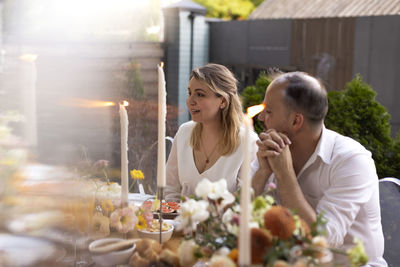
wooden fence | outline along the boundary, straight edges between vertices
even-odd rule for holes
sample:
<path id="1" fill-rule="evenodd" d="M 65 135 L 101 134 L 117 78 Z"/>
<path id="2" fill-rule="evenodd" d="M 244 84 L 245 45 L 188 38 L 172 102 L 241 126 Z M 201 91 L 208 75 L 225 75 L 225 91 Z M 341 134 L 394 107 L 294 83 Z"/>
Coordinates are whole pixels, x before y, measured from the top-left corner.
<path id="1" fill-rule="evenodd" d="M 343 88 L 345 84 L 352 79 L 353 65 L 354 37 L 355 18 L 332 18 L 330 19 L 300 19 L 292 21 L 291 42 L 291 65 L 296 66 L 299 70 L 304 70 L 324 80 L 329 90 L 339 90 Z"/>

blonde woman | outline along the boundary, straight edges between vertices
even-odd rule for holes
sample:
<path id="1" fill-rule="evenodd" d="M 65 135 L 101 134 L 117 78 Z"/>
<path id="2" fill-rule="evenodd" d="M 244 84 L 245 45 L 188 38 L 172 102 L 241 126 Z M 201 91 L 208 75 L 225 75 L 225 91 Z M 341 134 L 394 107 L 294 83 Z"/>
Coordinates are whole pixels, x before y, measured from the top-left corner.
<path id="1" fill-rule="evenodd" d="M 217 64 L 209 64 L 191 71 L 186 104 L 193 120 L 181 125 L 176 134 L 166 167 L 167 185 L 165 192 L 165 198 L 176 198 L 180 196 L 182 189 L 188 194 L 193 194 L 197 184 L 204 178 L 214 182 L 225 178 L 230 193 L 236 191 L 240 185 L 240 171 L 243 161 L 243 153 L 245 149 L 250 150 L 250 160 L 256 159 L 257 146 L 256 141 L 259 137 L 252 131 L 250 146 L 244 148 L 244 129 L 242 125 L 243 115 L 241 102 L 237 90 L 237 81 L 233 74 L 224 66 Z M 252 170 L 251 177 L 256 170 Z"/>

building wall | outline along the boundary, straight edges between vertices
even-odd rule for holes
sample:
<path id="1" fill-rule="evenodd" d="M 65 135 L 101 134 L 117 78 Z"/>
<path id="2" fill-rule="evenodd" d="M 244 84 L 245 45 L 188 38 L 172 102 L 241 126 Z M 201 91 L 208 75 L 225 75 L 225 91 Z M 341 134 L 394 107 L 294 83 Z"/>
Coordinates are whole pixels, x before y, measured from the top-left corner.
<path id="1" fill-rule="evenodd" d="M 359 72 L 367 83 L 368 82 L 377 93 L 377 100 L 387 108 L 392 117 L 392 130 L 393 136 L 400 128 L 400 109 L 397 102 L 400 97 L 400 91 L 398 85 L 400 81 L 400 15 L 384 16 L 346 18 L 297 19 L 293 20 L 285 19 L 256 20 L 246 21 L 212 22 L 210 26 L 210 61 L 216 62 L 229 66 L 240 80 L 242 88 L 248 85 L 253 85 L 260 71 L 274 66 L 286 71 L 297 70 L 305 71 L 317 76 L 326 82 L 328 90 L 340 90 Z"/>
<path id="2" fill-rule="evenodd" d="M 210 35 L 209 30 L 210 32 L 210 26 L 205 17 L 203 16 L 196 16 L 194 22 L 194 26 L 195 32 L 193 42 L 194 40 L 193 55 L 193 67 L 199 67 L 204 65 L 209 62 L 209 49 Z"/>
<path id="3" fill-rule="evenodd" d="M 354 18 L 322 18 L 320 19 L 297 19 L 292 21 L 291 59 L 291 65 L 300 70 L 305 71 L 322 79 L 326 84 L 328 90 L 339 90 L 343 88 L 346 83 L 352 79 L 353 56 L 354 46 Z"/>
<path id="4" fill-rule="evenodd" d="M 180 46 L 179 40 L 180 32 L 180 26 L 179 21 L 178 10 L 169 10 L 166 12 L 164 12 L 164 39 L 165 61 L 166 65 L 165 70 L 167 89 L 167 102 L 171 105 L 179 106 L 179 88 L 180 78 L 179 80 Z"/>
<path id="5" fill-rule="evenodd" d="M 279 66 L 286 67 L 290 67 L 290 56 L 291 24 L 290 20 L 254 20 L 252 21 L 240 21 L 218 22 L 212 22 L 210 29 L 210 60 L 223 64 L 234 65 L 244 65 L 257 66 L 266 68 Z"/>
<path id="6" fill-rule="evenodd" d="M 197 67 L 204 65 L 209 62 L 209 26 L 205 19 L 204 15 L 198 14 L 194 12 L 193 27 L 193 51 L 191 51 L 191 39 L 192 29 L 190 16 L 191 12 L 190 10 L 176 8 L 164 9 L 165 27 L 165 50 L 167 66 L 166 65 L 167 98 L 168 104 L 175 106 L 178 111 L 176 118 L 172 118 L 171 121 L 176 121 L 176 125 L 182 124 L 190 119 L 186 106 L 187 90 L 191 69 Z"/>
<path id="7" fill-rule="evenodd" d="M 178 85 L 179 98 L 178 105 L 180 109 L 178 120 L 179 125 L 189 120 L 189 116 L 188 112 L 186 108 L 187 86 L 189 79 L 190 71 L 190 58 L 191 32 L 191 23 L 189 17 L 190 11 L 179 11 L 179 25 L 180 29 L 179 42 L 179 87 Z"/>
<path id="8" fill-rule="evenodd" d="M 251 21 L 244 21 L 214 22 L 210 23 L 210 61 L 226 65 L 234 72 L 239 81 L 239 90 L 242 90 L 245 86 L 254 84 L 261 70 L 263 70 L 274 67 L 279 67 L 285 70 L 290 70 L 294 68 L 290 64 L 291 20 L 253 20 Z"/>
<path id="9" fill-rule="evenodd" d="M 190 11 L 180 11 L 179 16 L 180 31 L 179 48 L 180 46 L 179 53 L 179 99 L 178 104 L 179 110 L 178 125 L 182 124 L 190 119 L 190 115 L 186 108 L 187 88 L 191 71 L 194 68 L 202 66 L 208 63 L 209 33 L 209 26 L 206 22 L 204 16 L 195 15 L 193 22 L 193 49 L 191 53 L 191 20 L 189 19 Z M 190 61 L 192 56 L 192 62 Z"/>
<path id="10" fill-rule="evenodd" d="M 377 93 L 377 100 L 386 107 L 391 115 L 392 133 L 393 135 L 400 130 L 400 109 L 398 103 L 400 96 L 400 26 L 400 16 L 376 16 L 374 17 L 362 17 L 356 19 L 356 26 L 355 34 L 353 76 L 360 73 L 366 82 L 370 84 Z"/>

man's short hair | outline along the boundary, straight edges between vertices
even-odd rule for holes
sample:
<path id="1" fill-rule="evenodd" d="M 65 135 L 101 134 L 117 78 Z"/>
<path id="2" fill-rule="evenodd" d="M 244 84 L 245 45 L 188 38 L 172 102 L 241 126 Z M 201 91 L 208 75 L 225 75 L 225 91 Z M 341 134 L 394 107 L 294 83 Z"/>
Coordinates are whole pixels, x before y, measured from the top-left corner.
<path id="1" fill-rule="evenodd" d="M 286 88 L 284 91 L 284 100 L 289 108 L 294 111 L 298 111 L 302 112 L 306 119 L 313 125 L 317 125 L 323 121 L 328 111 L 328 102 L 326 89 L 320 80 L 304 72 L 288 72 L 290 73 L 285 73 L 279 76 L 278 79 L 283 79 L 288 83 Z"/>

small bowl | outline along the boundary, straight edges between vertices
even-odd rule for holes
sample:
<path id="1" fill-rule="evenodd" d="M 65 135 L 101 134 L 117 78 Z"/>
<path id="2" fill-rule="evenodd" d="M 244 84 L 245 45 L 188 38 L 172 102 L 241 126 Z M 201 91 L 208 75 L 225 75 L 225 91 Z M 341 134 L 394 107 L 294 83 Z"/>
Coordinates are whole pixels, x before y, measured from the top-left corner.
<path id="1" fill-rule="evenodd" d="M 121 238 L 103 238 L 94 241 L 89 244 L 89 250 L 91 254 L 93 260 L 96 264 L 96 266 L 114 266 L 127 263 L 134 250 L 135 250 L 136 244 L 132 244 L 131 247 L 120 250 L 101 254 L 93 252 L 93 248 L 110 243 L 125 240 Z"/>
<path id="2" fill-rule="evenodd" d="M 142 229 L 138 229 L 137 231 L 140 238 L 145 238 L 152 239 L 158 241 L 159 241 L 159 231 L 157 231 L 153 232 Z M 166 231 L 162 231 L 161 238 L 161 242 L 165 242 L 169 240 L 172 236 L 174 230 L 174 226 L 170 223 L 166 223 L 169 225 L 170 229 Z"/>

